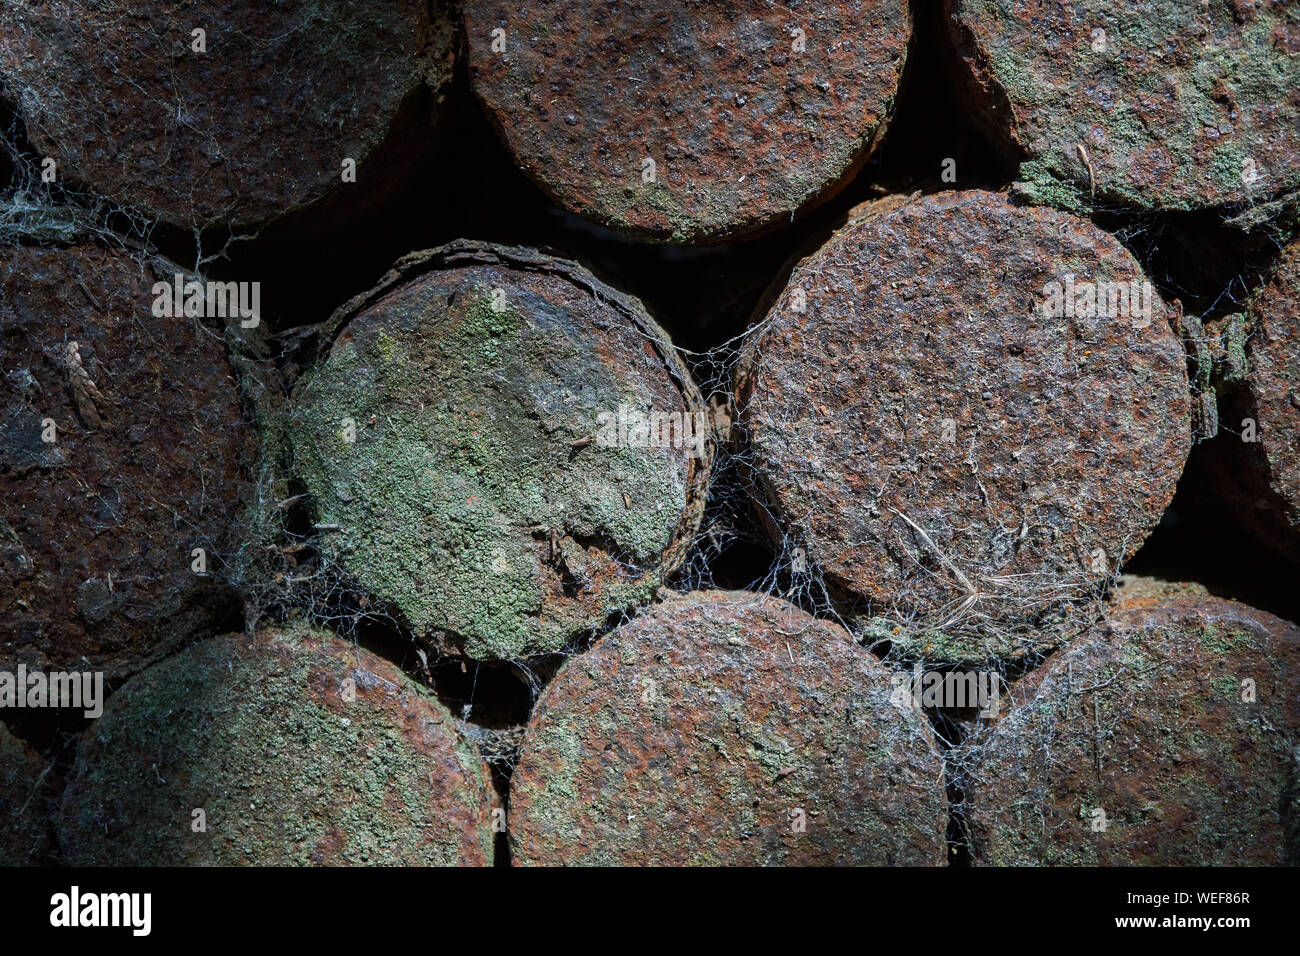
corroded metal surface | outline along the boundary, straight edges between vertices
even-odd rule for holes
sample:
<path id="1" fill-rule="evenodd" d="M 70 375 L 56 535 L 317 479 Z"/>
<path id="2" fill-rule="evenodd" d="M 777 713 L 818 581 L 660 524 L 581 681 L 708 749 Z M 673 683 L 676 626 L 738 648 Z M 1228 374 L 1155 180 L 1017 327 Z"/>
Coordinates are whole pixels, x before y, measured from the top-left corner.
<path id="1" fill-rule="evenodd" d="M 1227 379 L 1242 373 L 1242 380 L 1228 382 L 1221 396 L 1221 433 L 1212 462 L 1219 479 L 1219 492 L 1232 503 L 1239 518 L 1263 543 L 1300 561 L 1300 241 L 1285 248 L 1269 281 L 1253 294 L 1240 338 L 1229 335 L 1224 365 Z"/>
<path id="2" fill-rule="evenodd" d="M 56 160 L 61 174 L 106 196 L 181 226 L 258 223 L 334 196 L 351 205 L 372 197 L 402 171 L 403 152 L 415 149 L 419 128 L 430 124 L 428 87 L 436 98 L 451 76 L 453 30 L 440 5 L 404 0 L 362 5 L 341 0 L 299 0 L 270 4 L 238 0 L 207 0 L 184 4 L 115 0 L 87 4 L 76 0 L 8 0 L 0 40 L 0 84 L 19 107 L 35 150 Z M 344 158 L 354 159 L 359 167 L 355 184 L 342 181 Z M 195 29 L 205 31 L 206 52 L 195 52 Z M 381 168 L 367 167 L 367 160 L 382 158 Z"/>
<path id="3" fill-rule="evenodd" d="M 941 865 L 945 859 L 946 806 L 942 763 L 923 716 L 890 702 L 890 674 L 839 626 L 813 618 L 777 598 L 740 592 L 695 592 L 655 606 L 601 639 L 592 650 L 568 662 L 542 694 L 527 732 L 511 785 L 510 832 L 515 859 L 526 864 L 856 864 Z"/>
<path id="4" fill-rule="evenodd" d="M 0 866 L 9 867 L 41 864 L 48 849 L 48 811 L 46 805 L 47 796 L 42 789 L 46 762 L 20 740 L 14 737 L 4 726 L 0 724 Z"/>
<path id="5" fill-rule="evenodd" d="M 138 668 L 239 604 L 218 584 L 234 543 L 232 533 L 254 448 L 221 336 L 189 318 L 159 319 L 152 314 L 154 267 L 121 254 L 83 246 L 58 251 L 16 247 L 0 250 L 0 592 L 0 654 L 8 661 L 47 668 L 87 667 L 118 675 Z M 206 575 L 195 574 L 195 548 L 204 549 Z"/>
<path id="6" fill-rule="evenodd" d="M 1211 598 L 1211 594 L 1205 586 L 1195 582 L 1171 580 L 1145 575 L 1125 574 L 1120 576 L 1108 602 L 1112 612 L 1124 610 L 1135 610 L 1165 605 L 1174 600 L 1186 602 Z"/>
<path id="7" fill-rule="evenodd" d="M 835 589 L 870 602 L 860 612 L 889 618 L 884 636 L 909 651 L 949 661 L 1011 655 L 1050 638 L 1038 627 L 1071 602 L 1083 598 L 1139 548 L 1171 499 L 1191 442 L 1185 356 L 1169 321 L 1177 317 L 1151 290 L 1150 314 L 1048 316 L 1050 282 L 1102 290 L 1100 283 L 1143 283 L 1140 267 L 1119 243 L 1086 221 L 1041 207 L 1017 208 L 1000 195 L 973 191 L 927 197 L 849 224 L 798 266 L 762 325 L 749 337 L 739 370 L 737 401 L 754 483 L 771 530 L 805 551 Z"/>
<path id="8" fill-rule="evenodd" d="M 290 415 L 296 469 L 312 495 L 326 555 L 442 650 L 481 659 L 512 659 L 561 650 L 571 638 L 651 595 L 667 573 L 679 566 L 700 522 L 713 448 L 702 398 L 666 335 L 636 301 L 607 287 L 579 267 L 529 250 L 461 243 L 408 257 L 375 289 L 341 309 L 332 324 L 329 354 L 296 390 Z M 611 433 L 603 416 L 618 416 L 622 407 L 626 416 L 684 415 L 696 432 L 660 430 L 651 434 Z"/>
<path id="9" fill-rule="evenodd" d="M 65 859 L 72 865 L 453 865 L 489 865 L 493 854 L 487 771 L 446 710 L 390 663 L 331 635 L 292 628 L 208 639 L 133 678 L 111 697 L 103 716 L 84 735 L 57 821 Z M 203 810 L 203 830 L 196 829 L 196 810 Z"/>
<path id="10" fill-rule="evenodd" d="M 780 5 L 764 0 L 701 0 L 667 5 L 546 0 L 522 5 L 496 0 L 466 0 L 464 7 L 471 75 L 476 92 L 523 169 L 562 206 L 636 236 L 679 242 L 707 241 L 740 235 L 782 222 L 842 184 L 871 151 L 888 121 L 912 29 L 907 5 L 896 0 L 798 0 Z M 647 160 L 654 163 L 653 180 L 646 180 Z"/>
<path id="11" fill-rule="evenodd" d="M 964 774 L 965 806 L 975 862 L 996 865 L 1279 865 L 1300 863 L 1300 808 L 1296 800 L 1297 744 L 1300 740 L 1300 628 L 1232 601 L 1187 596 L 1113 612 L 1110 626 L 1071 645 L 1013 689 L 1013 707 L 1001 721 L 952 755 Z"/>
<path id="12" fill-rule="evenodd" d="M 947 0 L 945 16 L 960 77 L 974 106 L 1027 161 L 1020 172 L 1031 192 L 1046 201 L 1074 205 L 1105 199 L 1147 208 L 1191 210 L 1265 200 L 1300 189 L 1300 4 L 1290 0 L 1254 4 L 1240 0 L 1210 0 L 1196 4 L 1118 4 L 1096 0 L 1067 3 Z"/>

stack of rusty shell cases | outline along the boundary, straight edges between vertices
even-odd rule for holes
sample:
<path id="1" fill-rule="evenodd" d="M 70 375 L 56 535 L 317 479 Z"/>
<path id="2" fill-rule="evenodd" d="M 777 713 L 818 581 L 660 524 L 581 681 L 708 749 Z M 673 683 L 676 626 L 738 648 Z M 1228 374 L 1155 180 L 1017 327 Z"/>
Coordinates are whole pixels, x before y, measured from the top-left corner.
<path id="1" fill-rule="evenodd" d="M 665 4 L 480 0 L 422 3 L 9 0 L 0 37 L 0 827 L 0 865 L 1271 865 L 1300 863 L 1300 633 L 1294 583 L 1300 573 L 1300 26 L 1294 4 L 1134 5 L 727 0 Z M 1181 527 L 1212 518 L 1237 537 L 1174 559 Z M 968 178 L 954 155 L 983 157 Z M 679 287 L 717 286 L 705 302 Z"/>

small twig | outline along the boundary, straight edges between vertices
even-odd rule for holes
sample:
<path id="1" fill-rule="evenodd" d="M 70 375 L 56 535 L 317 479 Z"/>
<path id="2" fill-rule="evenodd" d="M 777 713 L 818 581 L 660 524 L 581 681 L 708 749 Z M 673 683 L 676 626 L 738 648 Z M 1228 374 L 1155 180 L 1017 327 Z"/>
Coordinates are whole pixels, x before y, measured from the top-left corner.
<path id="1" fill-rule="evenodd" d="M 920 534 L 923 539 L 948 569 L 958 580 L 970 595 L 979 595 L 978 591 L 969 580 L 941 551 L 925 531 L 905 514 L 891 507 L 890 510 L 900 517 L 910 526 Z"/>
<path id="2" fill-rule="evenodd" d="M 16 815 L 20 816 L 25 813 L 32 800 L 40 791 L 46 777 L 50 772 L 55 764 L 51 763 L 46 766 L 37 779 L 27 799 L 19 809 Z"/>
<path id="3" fill-rule="evenodd" d="M 77 277 L 76 282 L 91 303 L 97 310 L 101 309 L 100 303 L 81 279 Z"/>
<path id="4" fill-rule="evenodd" d="M 1094 765 L 1096 777 L 1100 783 L 1101 780 L 1101 763 L 1100 722 L 1099 701 L 1094 698 L 1093 702 L 1094 730 Z"/>
<path id="5" fill-rule="evenodd" d="M 1090 195 L 1095 197 L 1095 176 L 1094 169 L 1087 151 L 1085 147 L 1082 143 L 1077 143 L 1076 148 L 1080 158 L 1088 172 L 1090 189 Z"/>

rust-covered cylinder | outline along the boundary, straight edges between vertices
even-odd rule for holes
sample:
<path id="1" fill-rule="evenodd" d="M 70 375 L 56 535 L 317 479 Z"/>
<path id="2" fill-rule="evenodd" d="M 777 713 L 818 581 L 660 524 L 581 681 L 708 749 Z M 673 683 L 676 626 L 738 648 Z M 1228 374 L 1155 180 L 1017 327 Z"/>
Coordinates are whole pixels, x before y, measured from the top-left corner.
<path id="1" fill-rule="evenodd" d="M 842 629 L 770 596 L 741 592 L 692 592 L 651 607 L 566 664 L 542 694 L 524 738 L 510 790 L 510 837 L 516 863 L 549 865 L 943 865 L 947 814 L 943 765 L 927 724 L 917 711 L 891 702 L 893 682 L 887 670 Z"/>
<path id="2" fill-rule="evenodd" d="M 1230 320 L 1218 326 L 1224 340 L 1219 405 L 1220 436 L 1211 447 L 1208 460 L 1219 491 L 1243 525 L 1261 542 L 1300 566 L 1300 242 L 1293 242 L 1283 250 L 1269 279 L 1252 295 L 1243 324 Z"/>
<path id="3" fill-rule="evenodd" d="M 577 636 L 601 626 L 610 615 L 645 601 L 682 561 L 700 523 L 713 452 L 711 421 L 698 389 L 668 338 L 637 301 L 605 286 L 579 266 L 534 251 L 463 242 L 403 259 L 378 287 L 345 306 L 329 324 L 327 353 L 295 389 L 289 418 L 295 471 L 310 494 L 323 555 L 437 650 L 483 660 L 508 660 L 561 651 Z"/>
<path id="4" fill-rule="evenodd" d="M 1025 192 L 1042 201 L 1077 208 L 1122 204 L 1147 210 L 1232 210 L 1295 194 L 1300 187 L 1300 91 L 1295 64 L 1300 51 L 1300 23 L 1294 2 L 1244 3 L 1237 0 L 1209 0 L 1193 5 L 1162 3 L 1117 4 L 1100 0 L 1024 4 L 1006 0 L 946 0 L 943 11 L 950 59 L 968 105 L 1020 161 Z"/>
<path id="5" fill-rule="evenodd" d="M 73 865 L 490 865 L 494 853 L 487 770 L 446 709 L 389 662 L 332 635 L 295 626 L 205 640 L 134 677 L 112 696 L 102 716 L 83 736 L 57 819 L 65 861 Z"/>
<path id="6" fill-rule="evenodd" d="M 0 247 L 0 585 L 0 657 L 29 667 L 104 671 L 111 678 L 136 670 L 200 630 L 236 613 L 240 604 L 223 583 L 255 445 L 222 335 L 194 317 L 160 318 L 154 313 L 156 282 L 175 287 L 163 264 L 89 246 L 65 248 Z"/>
<path id="7" fill-rule="evenodd" d="M 1297 743 L 1300 733 L 1300 630 L 1295 625 L 1238 603 L 1188 592 L 1159 600 L 1135 600 L 1112 610 L 1107 625 L 1069 645 L 1014 687 L 1011 707 L 1003 719 L 952 754 L 964 794 L 963 809 L 975 863 L 993 865 L 1294 865 L 1300 862 Z"/>
<path id="8" fill-rule="evenodd" d="M 358 4 L 345 0 L 292 0 L 270 4 L 253 0 L 206 0 L 183 4 L 146 0 L 14 0 L 6 3 L 4 31 L 0 33 L 0 88 L 17 106 L 35 151 L 55 161 L 57 176 L 167 223 L 191 229 L 212 225 L 249 226 L 312 210 L 311 225 L 349 217 L 387 196 L 402 180 L 418 174 L 418 161 L 432 146 L 434 108 L 451 79 L 454 29 L 441 1 L 394 0 Z"/>
<path id="9" fill-rule="evenodd" d="M 705 242 L 732 238 L 776 226 L 839 189 L 870 154 L 886 129 L 900 81 L 912 27 L 908 5 L 894 0 L 810 0 L 784 5 L 755 0 L 661 4 L 619 4 L 550 0 L 521 4 L 495 0 L 465 0 L 464 15 L 471 77 L 476 93 L 519 164 L 559 205 L 626 234 L 668 242 Z"/>
<path id="10" fill-rule="evenodd" d="M 739 431 L 761 516 L 777 541 L 799 556 L 878 634 L 907 652 L 950 661 L 1014 656 L 1068 636 L 1094 593 L 1141 544 L 1169 504 L 1191 443 L 1185 355 L 1173 326 L 1180 313 L 1163 303 L 1125 247 L 1087 221 L 1054 210 L 1017 205 L 998 193 L 971 191 L 927 196 L 854 219 L 800 264 L 746 343 L 736 378 Z"/>

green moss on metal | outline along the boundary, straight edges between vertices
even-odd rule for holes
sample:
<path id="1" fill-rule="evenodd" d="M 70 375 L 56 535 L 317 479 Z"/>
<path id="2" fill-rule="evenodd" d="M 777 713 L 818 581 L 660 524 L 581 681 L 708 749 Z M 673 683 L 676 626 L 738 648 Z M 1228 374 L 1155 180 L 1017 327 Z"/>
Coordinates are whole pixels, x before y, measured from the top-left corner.
<path id="1" fill-rule="evenodd" d="M 985 95 L 984 109 L 1023 153 L 1018 188 L 1027 198 L 1081 212 L 1104 200 L 1145 208 L 1184 210 L 1257 205 L 1300 190 L 1300 162 L 1296 155 L 1295 54 L 1288 49 L 1287 32 L 1300 31 L 1300 11 L 1288 5 L 1245 8 L 1220 0 L 1189 10 L 1169 5 L 1076 4 L 1068 8 L 1021 7 L 1004 0 L 976 3 L 951 0 L 958 45 Z"/>
<path id="2" fill-rule="evenodd" d="M 1096 633 L 1073 644 L 1015 689 L 1015 705 L 1003 720 L 980 733 L 949 755 L 966 794 L 965 812 L 976 860 L 991 865 L 1274 864 L 1297 862 L 1294 746 L 1300 723 L 1296 665 L 1300 658 L 1300 633 L 1293 625 L 1230 602 L 1189 598 L 1118 612 L 1113 631 Z"/>
<path id="3" fill-rule="evenodd" d="M 515 659 L 559 650 L 579 632 L 599 625 L 609 614 L 649 599 L 673 565 L 668 555 L 694 530 L 707 455 L 691 468 L 680 450 L 594 442 L 601 415 L 626 406 L 667 411 L 702 409 L 702 401 L 685 375 L 674 383 L 672 363 L 649 367 L 636 328 L 557 277 L 529 284 L 507 269 L 483 267 L 425 275 L 342 329 L 324 361 L 301 382 L 294 398 L 290 428 L 295 470 L 312 497 L 325 553 L 378 598 L 395 608 L 417 633 L 478 659 Z M 610 332 L 599 331 L 579 308 L 593 309 Z"/>
<path id="4" fill-rule="evenodd" d="M 445 710 L 392 666 L 327 634 L 299 627 L 249 638 L 230 636 L 207 640 L 137 676 L 114 694 L 103 716 L 85 735 L 63 804 L 59 830 L 67 862 L 94 865 L 256 864 L 261 865 L 490 863 L 493 848 L 485 768 Z"/>

